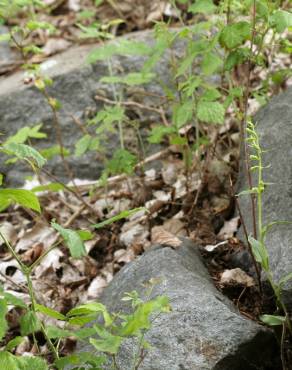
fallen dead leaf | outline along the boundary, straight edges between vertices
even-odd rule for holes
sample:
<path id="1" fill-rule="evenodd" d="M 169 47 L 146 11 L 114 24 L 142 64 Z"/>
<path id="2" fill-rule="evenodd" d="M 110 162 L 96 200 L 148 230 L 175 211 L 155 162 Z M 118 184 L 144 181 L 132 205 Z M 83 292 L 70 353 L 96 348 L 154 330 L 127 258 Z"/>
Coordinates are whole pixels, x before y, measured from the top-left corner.
<path id="1" fill-rule="evenodd" d="M 182 242 L 180 239 L 173 234 L 165 230 L 163 226 L 156 226 L 152 228 L 151 233 L 151 238 L 152 244 L 165 245 L 172 247 L 176 249 L 181 246 Z"/>
<path id="2" fill-rule="evenodd" d="M 250 276 L 246 274 L 243 270 L 239 268 L 235 268 L 235 269 L 226 270 L 222 273 L 221 277 L 220 282 L 223 285 L 242 285 L 247 287 L 251 287 L 255 285 L 254 279 Z"/>
<path id="3" fill-rule="evenodd" d="M 107 280 L 104 278 L 100 276 L 98 276 L 92 280 L 89 286 L 87 291 L 88 297 L 88 299 L 93 299 L 98 298 L 104 289 L 108 284 Z"/>

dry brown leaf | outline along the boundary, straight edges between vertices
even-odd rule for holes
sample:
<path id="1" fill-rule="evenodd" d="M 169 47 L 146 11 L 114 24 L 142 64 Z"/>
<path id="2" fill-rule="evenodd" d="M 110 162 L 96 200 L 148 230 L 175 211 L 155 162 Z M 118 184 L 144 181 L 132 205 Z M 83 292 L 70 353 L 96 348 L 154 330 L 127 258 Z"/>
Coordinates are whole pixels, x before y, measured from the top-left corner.
<path id="1" fill-rule="evenodd" d="M 136 222 L 128 222 L 123 225 L 119 238 L 122 244 L 126 246 L 127 247 L 131 247 L 134 243 L 138 243 L 145 244 L 149 243 L 148 239 L 149 233 L 148 229 L 146 225 L 136 224 Z"/>
<path id="2" fill-rule="evenodd" d="M 71 46 L 71 43 L 65 39 L 49 38 L 46 43 L 42 49 L 43 53 L 45 56 L 49 56 L 53 55 L 57 53 L 65 50 Z"/>
<path id="3" fill-rule="evenodd" d="M 222 273 L 221 277 L 220 282 L 223 285 L 242 285 L 247 287 L 251 287 L 255 285 L 254 279 L 250 276 L 246 274 L 243 270 L 239 268 L 235 268 L 235 269 L 226 270 Z"/>
<path id="4" fill-rule="evenodd" d="M 93 299 L 98 298 L 104 289 L 108 284 L 107 280 L 104 278 L 100 276 L 97 276 L 97 277 L 93 279 L 89 286 L 87 291 L 88 299 Z"/>
<path id="5" fill-rule="evenodd" d="M 182 242 L 180 239 L 171 233 L 165 230 L 163 226 L 156 226 L 152 228 L 151 233 L 151 238 L 152 244 L 166 245 L 172 247 L 176 249 L 181 246 Z"/>
<path id="6" fill-rule="evenodd" d="M 36 223 L 30 231 L 25 232 L 25 233 L 21 238 L 17 244 L 15 248 L 16 252 L 22 252 L 27 250 L 31 248 L 36 244 L 39 243 L 43 243 L 46 249 L 52 245 L 56 240 L 56 234 L 54 230 L 43 223 Z"/>
<path id="7" fill-rule="evenodd" d="M 120 250 L 115 251 L 114 256 L 114 261 L 118 263 L 128 263 L 134 260 L 135 259 L 135 255 L 134 251 L 130 248 L 126 249 L 128 250 L 122 249 L 118 249 Z"/>
<path id="8" fill-rule="evenodd" d="M 11 223 L 7 221 L 5 221 L 1 224 L 0 229 L 1 232 L 7 240 L 13 245 L 15 244 L 18 238 L 16 227 Z M 2 237 L 0 240 L 0 245 L 4 244 L 3 243 Z"/>

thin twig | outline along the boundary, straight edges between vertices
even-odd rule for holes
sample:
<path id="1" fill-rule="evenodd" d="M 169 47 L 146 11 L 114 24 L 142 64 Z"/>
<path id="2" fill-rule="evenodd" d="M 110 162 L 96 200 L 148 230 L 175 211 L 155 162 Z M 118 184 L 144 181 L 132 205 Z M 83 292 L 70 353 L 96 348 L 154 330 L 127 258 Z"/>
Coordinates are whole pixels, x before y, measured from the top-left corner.
<path id="1" fill-rule="evenodd" d="M 154 112 L 160 115 L 165 126 L 169 126 L 170 125 L 169 122 L 168 122 L 164 111 L 163 108 L 157 108 L 150 106 L 145 105 L 137 102 L 131 101 L 121 101 L 120 104 L 124 106 L 133 106 L 138 108 L 142 110 L 146 110 L 149 111 Z M 114 105 L 117 103 L 114 101 L 99 95 L 95 95 L 95 99 L 103 102 L 109 104 Z"/>

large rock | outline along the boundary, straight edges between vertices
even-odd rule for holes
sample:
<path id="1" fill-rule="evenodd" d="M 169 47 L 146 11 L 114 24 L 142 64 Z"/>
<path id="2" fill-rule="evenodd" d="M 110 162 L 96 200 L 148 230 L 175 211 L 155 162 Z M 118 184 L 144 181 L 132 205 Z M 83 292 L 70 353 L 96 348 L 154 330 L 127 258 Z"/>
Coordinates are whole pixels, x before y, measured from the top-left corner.
<path id="1" fill-rule="evenodd" d="M 73 48 L 49 59 L 42 64 L 43 73 L 53 78 L 54 84 L 49 90 L 50 95 L 58 99 L 63 106 L 59 114 L 59 120 L 61 125 L 64 144 L 66 148 L 73 149 L 75 141 L 82 136 L 80 129 L 72 119 L 71 115 L 84 122 L 86 118 L 86 112 L 96 112 L 102 108 L 103 103 L 97 102 L 94 98 L 96 94 L 104 95 L 108 98 L 113 99 L 113 92 L 110 86 L 99 82 L 100 78 L 109 74 L 107 62 L 101 61 L 93 65 L 86 63 L 86 58 L 90 51 L 99 45 L 86 45 Z M 0 79 L 0 132 L 6 135 L 14 134 L 21 127 L 42 122 L 44 131 L 48 134 L 48 139 L 37 141 L 36 146 L 40 148 L 45 148 L 57 142 L 52 113 L 42 94 L 34 86 L 23 84 L 24 76 L 23 72 L 19 72 L 11 76 Z M 77 177 L 95 179 L 99 177 L 103 165 L 95 153 L 79 158 L 69 158 L 68 160 Z M 114 74 L 125 74 L 131 72 L 139 72 L 147 58 L 143 56 L 111 57 L 112 70 Z M 0 162 L 0 171 L 6 173 L 9 181 L 15 184 L 23 182 L 24 175 L 29 173 L 28 168 L 18 165 L 7 168 Z M 162 62 L 158 63 L 156 70 L 159 79 L 162 83 L 169 84 L 171 80 L 169 64 L 170 56 L 170 51 L 163 56 Z M 142 125 L 149 127 L 150 123 L 159 121 L 160 117 L 155 112 L 135 111 L 130 112 L 131 118 L 137 118 Z M 147 31 L 128 35 L 127 38 L 153 45 L 154 41 L 152 32 Z M 64 169 L 59 158 L 50 161 L 47 168 L 62 179 L 64 179 Z M 112 153 L 113 149 L 119 147 L 118 135 L 112 135 L 106 144 L 108 153 Z M 162 94 L 162 90 L 156 80 L 143 88 L 154 93 Z M 160 106 L 160 102 L 158 98 L 147 96 L 143 103 Z M 134 100 L 132 87 L 123 91 L 125 101 L 129 97 Z M 183 43 L 177 43 L 175 52 L 179 54 L 183 53 Z M 127 132 L 124 139 L 132 143 L 134 138 Z"/>
<path id="2" fill-rule="evenodd" d="M 291 164 L 292 154 L 292 88 L 273 98 L 264 108 L 259 111 L 254 120 L 262 148 L 266 151 L 264 154 L 264 164 L 271 167 L 264 170 L 264 181 L 272 184 L 266 187 L 263 198 L 263 212 L 264 224 L 274 221 L 292 221 L 292 168 Z M 282 277 L 292 272 L 292 225 L 279 225 L 273 227 L 266 237 L 266 245 L 269 252 L 271 268 L 276 282 Z M 250 200 L 248 196 L 241 196 L 240 203 L 243 214 L 249 233 L 252 233 L 252 222 Z M 292 312 L 292 280 L 284 288 L 283 297 Z M 239 176 L 238 192 L 247 188 L 245 172 L 243 169 Z"/>
<path id="3" fill-rule="evenodd" d="M 153 289 L 152 296 L 161 295 L 167 295 L 171 301 L 172 313 L 162 314 L 156 319 L 147 335 L 147 340 L 153 345 L 141 366 L 141 370 L 224 370 L 277 369 L 273 333 L 261 326 L 243 317 L 228 300 L 214 286 L 197 252 L 197 247 L 190 243 L 185 241 L 180 250 L 176 251 L 169 248 L 154 248 L 133 262 L 125 266 L 114 278 L 112 282 L 101 297 L 101 301 L 106 304 L 109 310 L 115 312 L 124 311 L 125 306 L 121 299 L 125 293 L 136 289 L 142 296 L 146 289 L 141 286 L 152 278 L 157 278 L 162 281 Z M 128 343 L 122 349 L 118 357 L 120 368 L 124 370 L 131 369 L 130 364 L 133 354 L 134 346 Z M 86 347 L 78 350 L 91 350 Z"/>

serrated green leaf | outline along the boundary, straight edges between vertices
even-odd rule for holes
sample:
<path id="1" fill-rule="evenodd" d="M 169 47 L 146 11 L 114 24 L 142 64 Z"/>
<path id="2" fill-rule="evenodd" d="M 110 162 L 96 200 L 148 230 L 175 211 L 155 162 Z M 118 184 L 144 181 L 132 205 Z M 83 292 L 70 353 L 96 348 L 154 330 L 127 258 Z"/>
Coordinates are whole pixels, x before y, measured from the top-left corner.
<path id="1" fill-rule="evenodd" d="M 117 354 L 117 353 L 124 338 L 123 338 L 119 336 L 113 335 L 109 332 L 105 330 L 101 331 L 97 329 L 97 331 L 99 335 L 102 339 L 98 339 L 90 338 L 89 340 L 90 344 L 91 344 L 99 351 L 111 354 Z M 97 327 L 95 324 L 95 328 Z"/>
<path id="2" fill-rule="evenodd" d="M 245 48 L 238 48 L 240 49 L 232 50 L 228 55 L 226 61 L 224 65 L 225 70 L 229 71 L 233 69 L 236 66 L 245 62 L 249 57 L 250 52 L 249 49 Z"/>
<path id="3" fill-rule="evenodd" d="M 157 143 L 155 144 L 161 143 L 162 139 L 166 136 L 168 136 L 176 131 L 175 127 L 171 126 L 169 126 L 157 125 L 152 128 L 147 139 L 149 143 Z"/>
<path id="4" fill-rule="evenodd" d="M 131 73 L 127 74 L 129 75 L 121 76 L 109 76 L 101 78 L 100 81 L 102 83 L 117 84 L 115 83 L 125 84 L 129 86 L 133 86 L 138 85 L 147 84 L 151 82 L 154 79 L 155 75 L 154 73 L 142 73 L 135 72 Z"/>
<path id="5" fill-rule="evenodd" d="M 75 156 L 79 157 L 80 156 L 87 152 L 90 147 L 91 142 L 92 140 L 92 136 L 88 134 L 85 135 L 75 143 Z"/>
<path id="6" fill-rule="evenodd" d="M 9 352 L 5 351 L 0 351 L 0 362 L 1 370 L 20 370 L 19 364 L 17 360 L 17 357 L 13 355 Z"/>
<path id="7" fill-rule="evenodd" d="M 86 255 L 86 250 L 83 242 L 77 231 L 72 230 L 63 228 L 62 226 L 53 221 L 52 220 L 51 224 L 54 229 L 58 231 L 63 238 L 66 244 L 70 251 L 71 256 L 74 258 L 80 258 Z"/>
<path id="8" fill-rule="evenodd" d="M 195 0 L 197 1 L 193 4 L 189 6 L 188 11 L 196 14 L 197 13 L 210 14 L 215 12 L 217 8 L 214 4 L 212 0 Z"/>
<path id="9" fill-rule="evenodd" d="M 215 88 L 209 88 L 204 91 L 204 92 L 201 96 L 200 100 L 205 101 L 210 101 L 208 102 L 214 101 L 220 98 L 221 97 L 221 93 Z"/>
<path id="10" fill-rule="evenodd" d="M 25 356 L 17 357 L 15 356 L 16 360 L 17 358 L 18 366 L 19 366 L 18 370 L 47 370 L 49 369 L 47 364 L 44 359 L 40 358 L 41 357 L 29 356 Z"/>
<path id="11" fill-rule="evenodd" d="M 25 339 L 25 338 L 20 336 L 16 336 L 16 337 L 9 341 L 6 346 L 5 348 L 7 351 L 11 351 L 16 347 L 22 343 Z M 1 367 L 1 362 L 0 365 Z"/>
<path id="12" fill-rule="evenodd" d="M 201 121 L 206 122 L 204 123 L 219 124 L 223 124 L 224 122 L 225 111 L 224 107 L 221 103 L 217 102 L 209 102 L 201 100 L 200 100 L 197 107 L 197 118 Z"/>
<path id="13" fill-rule="evenodd" d="M 106 165 L 106 171 L 112 175 L 124 173 L 130 175 L 134 172 L 135 165 L 137 164 L 137 158 L 136 156 L 125 149 L 117 149 L 113 154 L 112 159 L 109 160 Z"/>
<path id="14" fill-rule="evenodd" d="M 203 59 L 201 65 L 202 70 L 205 75 L 209 76 L 215 73 L 222 65 L 222 59 L 216 54 L 212 52 L 211 52 L 204 54 Z"/>
<path id="15" fill-rule="evenodd" d="M 40 139 L 45 138 L 48 136 L 46 134 L 40 131 L 42 124 L 38 124 L 38 125 L 31 127 L 26 126 L 19 129 L 15 135 L 9 137 L 4 143 L 4 145 L 10 144 L 11 143 L 22 144 L 26 142 L 29 138 L 35 138 Z"/>
<path id="16" fill-rule="evenodd" d="M 191 100 L 187 100 L 181 104 L 177 104 L 173 106 L 173 122 L 177 129 L 181 128 L 182 127 L 192 119 L 193 114 L 194 102 Z"/>
<path id="17" fill-rule="evenodd" d="M 45 149 L 41 149 L 39 152 L 45 159 L 49 160 L 56 156 L 61 154 L 62 151 L 64 158 L 71 154 L 69 150 L 65 148 L 61 151 L 61 149 L 59 145 L 55 145 Z"/>
<path id="18" fill-rule="evenodd" d="M 134 336 L 138 335 L 142 329 L 149 329 L 151 326 L 150 317 L 152 313 L 157 312 L 169 312 L 170 308 L 168 298 L 164 296 L 159 296 L 154 299 L 143 303 L 139 305 L 133 314 L 125 316 L 125 321 L 122 327 L 119 331 L 119 335 L 124 336 Z"/>
<path id="19" fill-rule="evenodd" d="M 94 63 L 99 60 L 105 60 L 111 58 L 115 55 L 129 56 L 134 55 L 147 55 L 151 53 L 152 49 L 144 43 L 135 41 L 127 40 L 121 40 L 118 42 L 112 42 L 105 45 L 97 48 L 91 51 L 86 59 L 90 63 Z"/>
<path id="20" fill-rule="evenodd" d="M 27 208 L 34 210 L 40 213 L 41 211 L 40 205 L 38 199 L 35 194 L 31 191 L 22 189 L 0 189 L 0 205 L 1 203 L 0 209 L 2 210 L 8 207 L 10 204 L 15 203 Z"/>
<path id="21" fill-rule="evenodd" d="M 54 309 L 44 306 L 40 304 L 35 304 L 35 307 L 37 311 L 42 313 L 50 317 L 54 318 L 58 320 L 66 321 L 67 317 L 57 311 L 54 310 Z"/>
<path id="22" fill-rule="evenodd" d="M 270 22 L 273 27 L 275 27 L 276 31 L 280 33 L 284 32 L 286 28 L 291 27 L 292 25 L 292 13 L 284 10 L 276 10 L 272 15 L 270 18 Z"/>
<path id="23" fill-rule="evenodd" d="M 7 154 L 16 156 L 19 159 L 31 161 L 32 158 L 40 168 L 46 163 L 46 159 L 35 149 L 25 144 L 19 144 L 12 142 L 7 144 L 3 145 L 4 150 Z"/>
<path id="24" fill-rule="evenodd" d="M 251 28 L 250 23 L 249 23 L 245 21 L 241 21 L 239 22 L 230 24 L 230 25 L 225 26 L 222 30 L 220 34 L 219 40 L 222 46 L 223 46 L 228 49 L 233 49 L 239 46 L 244 42 L 250 38 L 251 34 Z"/>
<path id="25" fill-rule="evenodd" d="M 20 321 L 20 325 L 21 335 L 24 336 L 39 331 L 41 326 L 40 327 L 40 322 L 36 315 L 33 311 L 29 311 L 22 316 L 21 315 Z"/>

